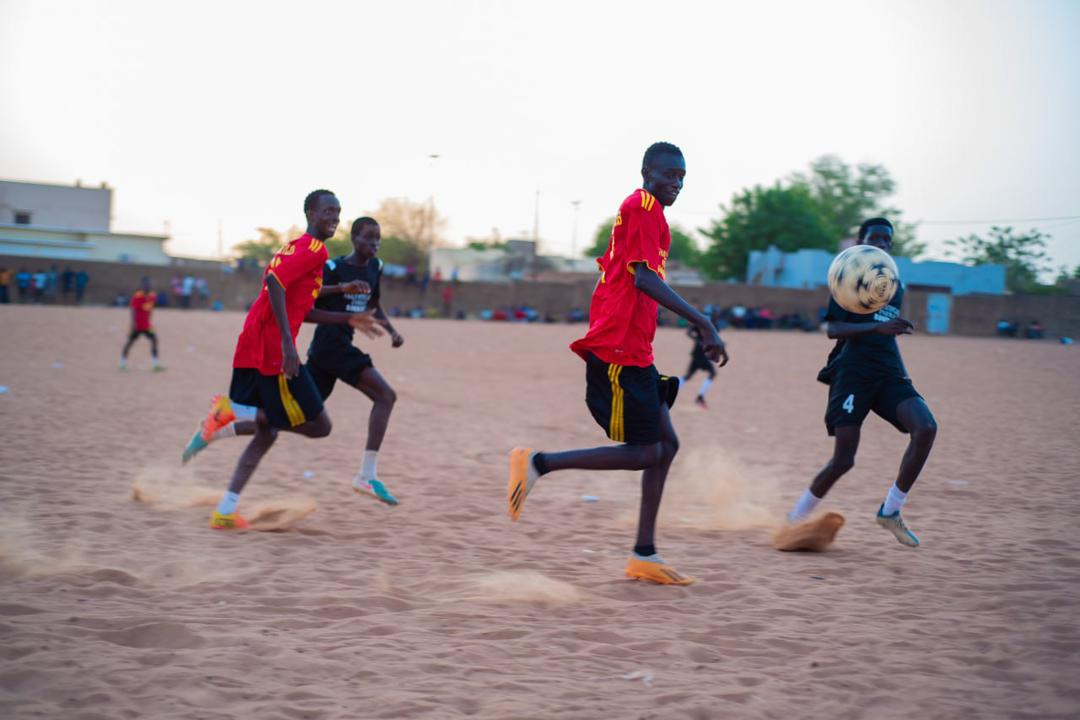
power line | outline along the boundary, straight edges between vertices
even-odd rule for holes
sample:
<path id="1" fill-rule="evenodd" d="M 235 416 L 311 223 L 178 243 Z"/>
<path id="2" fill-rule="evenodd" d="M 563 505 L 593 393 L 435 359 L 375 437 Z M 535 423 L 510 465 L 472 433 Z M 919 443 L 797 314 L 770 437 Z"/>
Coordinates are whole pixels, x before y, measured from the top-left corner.
<path id="1" fill-rule="evenodd" d="M 914 224 L 925 225 L 968 224 L 986 224 L 1009 223 L 1034 222 L 1060 221 L 1069 220 L 1080 220 L 1080 215 L 1068 216 L 1000 219 L 990 220 L 919 220 L 913 221 Z"/>

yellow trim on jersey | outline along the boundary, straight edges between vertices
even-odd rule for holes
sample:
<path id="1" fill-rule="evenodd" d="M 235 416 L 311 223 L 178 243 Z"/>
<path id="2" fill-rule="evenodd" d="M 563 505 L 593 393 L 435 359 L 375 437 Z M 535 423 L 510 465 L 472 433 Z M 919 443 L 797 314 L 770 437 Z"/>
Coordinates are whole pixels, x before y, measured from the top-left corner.
<path id="1" fill-rule="evenodd" d="M 308 249 L 313 252 L 319 252 L 325 244 L 317 239 L 313 238 L 309 244 Z"/>
<path id="2" fill-rule="evenodd" d="M 306 422 L 306 418 L 298 403 L 292 394 L 288 386 L 287 380 L 284 374 L 279 374 L 278 378 L 279 394 L 288 419 L 292 427 L 296 427 Z"/>
<path id="3" fill-rule="evenodd" d="M 641 189 L 641 195 L 642 207 L 646 212 L 651 211 L 655 204 L 656 198 L 646 191 Z"/>
<path id="4" fill-rule="evenodd" d="M 624 401 L 624 392 L 619 380 L 623 366 L 610 363 L 608 373 L 612 389 L 612 398 L 609 425 L 609 438 L 616 442 L 625 442 L 625 437 L 623 411 Z"/>

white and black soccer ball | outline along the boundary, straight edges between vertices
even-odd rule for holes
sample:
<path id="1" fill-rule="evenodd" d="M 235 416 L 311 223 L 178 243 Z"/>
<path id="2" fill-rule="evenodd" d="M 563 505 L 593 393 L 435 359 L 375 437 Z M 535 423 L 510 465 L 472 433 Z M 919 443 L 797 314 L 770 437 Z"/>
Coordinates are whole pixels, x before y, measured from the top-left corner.
<path id="1" fill-rule="evenodd" d="M 874 313 L 889 303 L 894 296 L 899 285 L 899 273 L 895 262 L 889 254 L 878 248 L 870 245 L 856 245 L 846 249 L 834 258 L 828 270 L 828 285 L 833 299 L 843 308 L 849 312 L 860 314 Z"/>

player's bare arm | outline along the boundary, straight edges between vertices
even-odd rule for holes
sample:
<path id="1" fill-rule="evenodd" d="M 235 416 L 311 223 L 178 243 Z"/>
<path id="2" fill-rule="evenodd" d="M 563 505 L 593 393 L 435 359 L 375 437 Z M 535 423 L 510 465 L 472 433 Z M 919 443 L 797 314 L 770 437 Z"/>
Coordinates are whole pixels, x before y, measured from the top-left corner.
<path id="1" fill-rule="evenodd" d="M 909 334 L 913 332 L 914 325 L 907 319 L 898 317 L 887 321 L 871 323 L 829 322 L 827 328 L 827 336 L 832 339 L 842 339 L 862 335 L 875 334 L 894 335 Z"/>
<path id="2" fill-rule="evenodd" d="M 265 282 L 272 311 L 282 339 L 282 373 L 288 378 L 293 378 L 298 374 L 301 363 L 300 358 L 291 334 L 286 307 L 286 295 L 285 290 L 274 275 L 268 274 Z"/>
<path id="3" fill-rule="evenodd" d="M 348 325 L 371 338 L 377 338 L 383 334 L 379 327 L 380 324 L 374 315 L 373 310 L 360 313 L 348 313 L 331 311 L 314 308 L 305 315 L 304 322 L 329 325 Z"/>
<path id="4" fill-rule="evenodd" d="M 705 354 L 713 361 L 723 367 L 729 360 L 725 345 L 710 320 L 702 313 L 688 303 L 643 262 L 634 263 L 635 271 L 635 288 L 647 295 L 661 305 L 687 320 L 697 328 L 701 338 Z"/>
<path id="5" fill-rule="evenodd" d="M 381 306 L 381 303 L 377 303 L 373 309 L 375 317 L 379 322 L 390 334 L 392 343 L 392 347 L 397 348 L 401 346 L 404 342 L 404 338 L 393 326 Z"/>
<path id="6" fill-rule="evenodd" d="M 370 286 L 367 282 L 360 280 L 352 280 L 347 282 L 335 285 L 324 285 L 320 290 L 319 297 L 337 294 L 370 294 L 371 290 Z"/>

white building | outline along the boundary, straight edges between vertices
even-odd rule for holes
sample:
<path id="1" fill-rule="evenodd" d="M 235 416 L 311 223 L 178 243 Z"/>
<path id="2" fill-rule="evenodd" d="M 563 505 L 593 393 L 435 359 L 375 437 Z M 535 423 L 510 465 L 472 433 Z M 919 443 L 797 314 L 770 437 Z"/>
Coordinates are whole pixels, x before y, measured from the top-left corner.
<path id="1" fill-rule="evenodd" d="M 170 260 L 163 247 L 169 236 L 133 233 L 119 233 L 111 231 L 112 189 L 103 183 L 100 187 L 71 186 L 0 180 L 0 255 L 69 260 L 124 262 L 154 265 L 168 265 Z"/>

